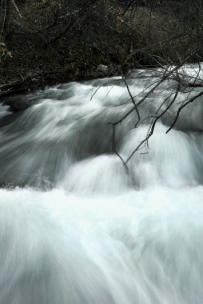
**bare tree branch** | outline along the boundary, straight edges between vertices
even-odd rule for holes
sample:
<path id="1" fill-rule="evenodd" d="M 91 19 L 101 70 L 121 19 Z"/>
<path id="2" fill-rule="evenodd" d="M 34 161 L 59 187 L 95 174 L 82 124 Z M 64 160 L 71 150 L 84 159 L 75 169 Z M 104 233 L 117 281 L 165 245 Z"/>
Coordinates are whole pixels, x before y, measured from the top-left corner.
<path id="1" fill-rule="evenodd" d="M 22 18 L 22 16 L 14 0 L 11 0 L 20 18 Z"/>
<path id="2" fill-rule="evenodd" d="M 145 139 L 138 145 L 127 159 L 125 162 L 127 164 L 132 157 L 141 147 L 145 142 L 148 142 L 149 138 L 153 135 L 155 127 L 157 122 L 168 110 L 175 101 L 177 97 L 180 87 L 179 83 L 175 93 L 174 97 L 171 102 L 161 114 L 157 116 L 156 117 L 152 123 L 150 127 L 150 129 Z"/>
<path id="3" fill-rule="evenodd" d="M 203 95 L 203 91 L 201 92 L 197 95 L 192 98 L 180 107 L 179 108 L 178 110 L 175 118 L 174 121 L 170 127 L 166 132 L 167 133 L 173 128 L 177 121 L 179 117 L 180 113 L 184 107 L 185 108 L 189 103 L 191 103 L 197 99 L 199 97 Z"/>

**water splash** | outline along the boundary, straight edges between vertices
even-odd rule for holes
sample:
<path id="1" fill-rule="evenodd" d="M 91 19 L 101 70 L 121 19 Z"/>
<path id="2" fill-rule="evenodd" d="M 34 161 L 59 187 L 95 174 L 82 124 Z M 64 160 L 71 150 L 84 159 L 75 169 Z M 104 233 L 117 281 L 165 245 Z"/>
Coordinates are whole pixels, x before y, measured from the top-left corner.
<path id="1" fill-rule="evenodd" d="M 5 188 L 0 190 L 0 304 L 88 304 L 93 303 L 124 304 L 203 304 L 203 265 L 202 261 L 203 251 L 202 241 L 203 235 L 203 194 L 202 179 L 203 175 L 202 100 L 198 100 L 183 112 L 175 129 L 166 135 L 167 128 L 183 96 L 179 94 L 177 102 L 171 110 L 157 125 L 153 135 L 146 146 L 132 157 L 128 164 L 129 170 L 128 175 L 118 157 L 112 152 L 112 127 L 108 123 L 117 121 L 132 107 L 127 91 L 120 78 L 113 80 L 114 86 L 110 87 L 105 79 L 80 84 L 72 83 L 49 88 L 44 91 L 21 96 L 35 105 L 14 117 L 5 107 L 0 107 L 0 182 Z M 148 132 L 150 119 L 137 129 L 133 130 L 136 116 L 132 113 L 116 130 L 116 148 L 125 160 Z M 157 92 L 151 94 L 141 108 L 141 116 L 155 112 L 164 98 L 161 92 L 167 96 L 175 86 L 172 79 Z M 129 79 L 130 87 L 138 99 L 142 97 L 144 84 L 149 86 L 151 71 L 138 71 L 138 80 Z M 101 84 L 105 85 L 98 89 Z"/>

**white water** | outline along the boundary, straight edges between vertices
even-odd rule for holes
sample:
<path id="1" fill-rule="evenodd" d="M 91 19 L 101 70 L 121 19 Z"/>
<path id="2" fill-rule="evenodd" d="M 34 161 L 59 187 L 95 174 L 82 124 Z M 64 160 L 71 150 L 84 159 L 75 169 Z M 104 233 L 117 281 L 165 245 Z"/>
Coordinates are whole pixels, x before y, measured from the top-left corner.
<path id="1" fill-rule="evenodd" d="M 185 108 L 174 130 L 165 134 L 179 103 L 174 106 L 156 126 L 155 133 L 150 140 L 148 152 L 144 149 L 135 154 L 128 163 L 129 171 L 128 175 L 119 158 L 112 153 L 112 127 L 107 123 L 116 121 L 132 107 L 126 89 L 118 79 L 112 88 L 106 85 L 100 88 L 91 100 L 93 93 L 100 84 L 108 80 L 99 80 L 81 84 L 75 83 L 49 88 L 42 92 L 19 97 L 32 102 L 37 103 L 17 116 L 9 114 L 7 107 L 0 106 L 0 117 L 10 121 L 0 128 L 0 182 L 3 187 L 0 191 L 0 304 L 149 304 L 203 304 L 203 148 L 203 108 L 201 99 Z M 132 113 L 116 130 L 116 142 L 119 153 L 126 159 L 144 137 L 148 129 L 148 125 L 144 124 L 137 129 L 132 129 L 136 121 L 136 115 Z M 148 112 L 153 113 L 172 90 L 174 83 L 163 84 L 158 92 L 153 92 L 142 107 L 141 116 Z M 144 85 L 149 84 L 149 72 L 141 71 L 137 76 L 145 77 L 131 81 L 130 89 L 141 98 Z M 178 98 L 178 103 L 188 95 L 181 93 Z M 192 72 L 188 67 L 187 71 L 191 76 Z"/>

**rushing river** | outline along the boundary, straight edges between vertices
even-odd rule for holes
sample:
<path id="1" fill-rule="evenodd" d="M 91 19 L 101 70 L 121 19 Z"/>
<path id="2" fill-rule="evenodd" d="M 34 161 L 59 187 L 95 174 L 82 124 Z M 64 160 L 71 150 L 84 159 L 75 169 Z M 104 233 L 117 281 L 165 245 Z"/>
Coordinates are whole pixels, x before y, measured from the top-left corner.
<path id="1" fill-rule="evenodd" d="M 203 304 L 203 127 L 203 99 L 199 99 L 184 108 L 173 130 L 166 134 L 179 105 L 196 93 L 188 90 L 180 92 L 175 103 L 156 125 L 154 133 L 148 144 L 134 154 L 128 163 L 128 171 L 113 150 L 111 123 L 118 121 L 133 107 L 126 88 L 120 78 L 89 81 L 84 83 L 71 83 L 48 88 L 42 91 L 13 97 L 13 101 L 31 103 L 31 107 L 17 114 L 12 114 L 7 106 L 0 105 L 0 297 L 0 304 Z M 134 128 L 137 118 L 133 111 L 124 121 L 116 126 L 115 144 L 118 152 L 125 161 L 145 137 L 149 129 L 150 118 L 145 120 L 138 128 Z M 141 117 L 153 115 L 166 99 L 167 104 L 173 97 L 172 90 L 176 84 L 174 80 L 164 82 L 150 94 L 140 108 Z M 159 71 L 137 71 L 128 82 L 129 87 L 137 102 L 143 97 L 143 89 L 149 90 Z M 195 67 L 186 67 L 188 77 L 195 73 Z"/>

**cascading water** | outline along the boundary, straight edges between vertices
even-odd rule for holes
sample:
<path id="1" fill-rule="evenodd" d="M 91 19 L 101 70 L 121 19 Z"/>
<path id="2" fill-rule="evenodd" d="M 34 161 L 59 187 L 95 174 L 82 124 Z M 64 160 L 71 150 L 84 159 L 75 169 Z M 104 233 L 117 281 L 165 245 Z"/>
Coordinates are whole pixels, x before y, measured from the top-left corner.
<path id="1" fill-rule="evenodd" d="M 0 106 L 0 249 L 0 304 L 167 304 L 203 304 L 203 177 L 203 107 L 201 97 L 183 110 L 175 127 L 166 135 L 166 131 L 173 120 L 177 107 L 187 95 L 192 96 L 196 92 L 179 93 L 177 101 L 156 125 L 154 134 L 149 141 L 149 148 L 144 148 L 135 153 L 128 163 L 129 173 L 112 150 L 112 123 L 123 117 L 132 107 L 126 87 L 119 78 L 60 85 L 38 92 L 14 98 L 33 103 L 31 107 L 17 115 L 11 114 L 6 106 Z M 122 123 L 117 125 L 115 142 L 117 150 L 124 159 L 128 158 L 135 148 L 145 137 L 149 128 L 149 119 L 135 130 L 136 113 L 131 113 Z M 140 110 L 142 118 L 147 113 L 152 116 L 174 87 L 174 81 L 169 79 L 147 97 Z M 150 71 L 138 71 L 135 79 L 129 80 L 129 87 L 137 99 L 142 98 L 143 87 L 150 86 Z M 187 67 L 187 71 L 190 76 L 195 69 Z"/>

